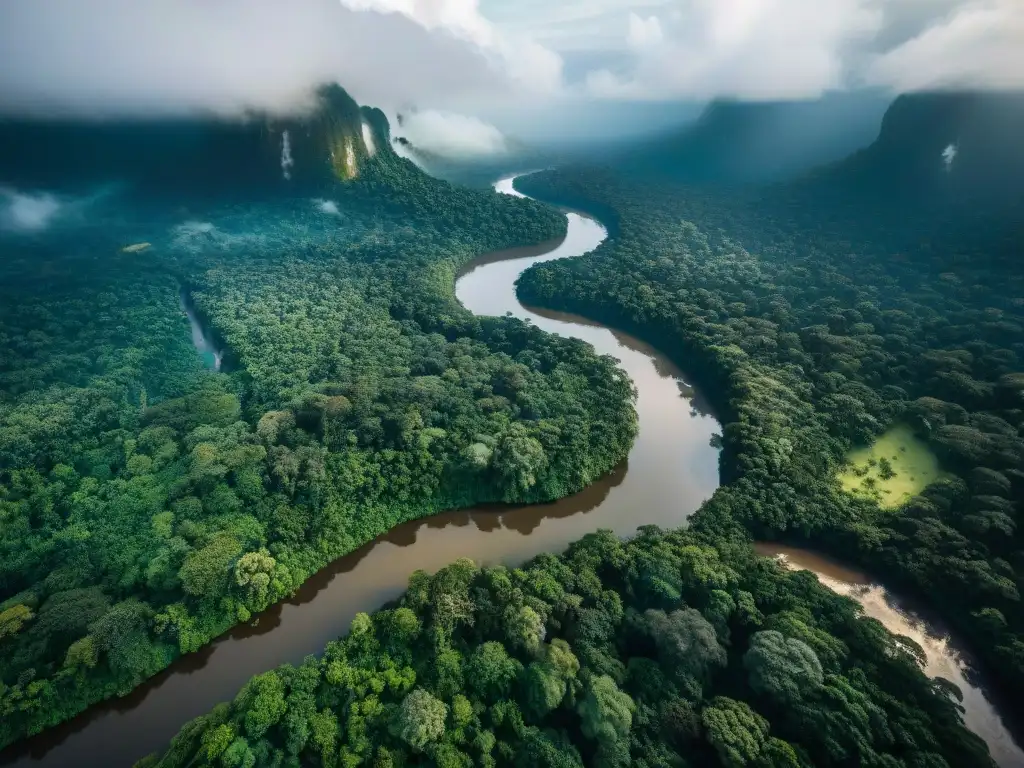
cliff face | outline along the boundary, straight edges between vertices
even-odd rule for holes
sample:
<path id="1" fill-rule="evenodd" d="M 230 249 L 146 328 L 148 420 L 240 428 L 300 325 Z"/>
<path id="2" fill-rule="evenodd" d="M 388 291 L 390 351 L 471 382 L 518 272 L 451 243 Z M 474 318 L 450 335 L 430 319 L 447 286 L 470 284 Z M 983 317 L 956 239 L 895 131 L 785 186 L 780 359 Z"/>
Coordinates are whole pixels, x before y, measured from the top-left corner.
<path id="1" fill-rule="evenodd" d="M 157 194 L 229 194 L 233 192 L 272 193 L 309 185 L 315 186 L 356 178 L 365 162 L 380 148 L 387 148 L 387 119 L 377 110 L 364 110 L 337 84 L 318 89 L 315 108 L 310 113 L 285 117 L 256 113 L 234 120 L 203 118 L 167 120 L 125 120 L 98 122 L 40 121 L 0 121 L 0 182 L 15 186 L 53 189 L 72 188 L 114 181 L 127 182 L 142 191 Z"/>
<path id="2" fill-rule="evenodd" d="M 1024 93 L 915 93 L 898 97 L 886 111 L 878 137 L 869 147 L 833 167 L 822 171 L 821 178 L 852 186 L 862 192 L 885 195 L 910 195 L 947 202 L 1014 203 L 1021 200 L 1024 189 Z"/>
<path id="3" fill-rule="evenodd" d="M 337 179 L 348 180 L 358 177 L 361 164 L 371 155 L 364 134 L 364 118 L 360 107 L 343 88 L 335 84 L 320 88 L 317 94 L 317 109 L 308 116 L 266 121 L 271 135 L 280 139 L 282 151 L 282 173 L 298 179 L 317 179 L 328 169 Z M 284 150 L 286 143 L 288 147 L 287 156 Z"/>

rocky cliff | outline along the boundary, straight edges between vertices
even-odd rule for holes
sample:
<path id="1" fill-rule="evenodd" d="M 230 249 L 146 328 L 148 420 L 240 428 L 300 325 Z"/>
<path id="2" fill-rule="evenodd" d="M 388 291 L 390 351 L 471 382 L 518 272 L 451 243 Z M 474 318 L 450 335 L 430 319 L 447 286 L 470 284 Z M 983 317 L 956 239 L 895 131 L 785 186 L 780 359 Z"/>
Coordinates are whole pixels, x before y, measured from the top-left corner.
<path id="1" fill-rule="evenodd" d="M 377 110 L 362 108 L 337 84 L 318 88 L 313 109 L 303 114 L 282 116 L 253 112 L 231 120 L 206 117 L 93 121 L 0 121 L 0 182 L 14 186 L 65 189 L 110 182 L 125 182 L 147 193 L 217 194 L 245 191 L 271 193 L 304 186 L 319 186 L 357 178 L 364 163 L 379 151 L 389 152 L 387 119 Z"/>

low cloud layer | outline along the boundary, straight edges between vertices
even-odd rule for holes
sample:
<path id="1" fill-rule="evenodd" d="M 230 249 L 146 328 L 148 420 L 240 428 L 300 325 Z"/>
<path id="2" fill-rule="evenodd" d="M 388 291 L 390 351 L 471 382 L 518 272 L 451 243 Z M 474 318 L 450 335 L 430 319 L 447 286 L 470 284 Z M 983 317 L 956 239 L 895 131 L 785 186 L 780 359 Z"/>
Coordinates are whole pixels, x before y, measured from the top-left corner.
<path id="1" fill-rule="evenodd" d="M 395 129 L 396 134 L 405 137 L 415 147 L 446 157 L 473 158 L 499 155 L 505 153 L 508 149 L 505 137 L 498 128 L 478 118 L 444 111 L 426 110 L 404 115 L 401 126 Z"/>
<path id="2" fill-rule="evenodd" d="M 47 229 L 58 215 L 62 207 L 60 201 L 53 195 L 43 192 L 21 192 L 12 188 L 0 186 L 0 229 L 20 233 L 35 233 Z"/>
<path id="3" fill-rule="evenodd" d="M 1024 4 L 1016 0 L 998 2 L 970 3 L 954 9 L 946 16 L 929 25 L 917 35 L 875 59 L 868 68 L 867 77 L 870 82 L 887 85 L 898 91 L 922 90 L 937 87 L 984 87 L 1012 89 L 1024 88 Z"/>
<path id="4" fill-rule="evenodd" d="M 586 77 L 587 89 L 597 97 L 635 99 L 738 97 L 746 99 L 814 98 L 829 90 L 881 85 L 898 92 L 948 88 L 1024 88 L 1024 9 L 1019 0 L 992 0 L 956 2 L 945 0 L 692 0 L 668 3 L 649 14 L 630 13 L 622 44 L 633 54 L 626 66 L 593 69 Z"/>
<path id="5" fill-rule="evenodd" d="M 805 98 L 842 85 L 844 51 L 872 34 L 880 27 L 881 15 L 862 0 L 702 0 L 679 4 L 664 13 L 643 19 L 632 15 L 627 41 L 637 54 L 634 69 L 621 75 L 606 69 L 591 73 L 587 80 L 591 91 L 600 96 L 659 98 L 669 94 L 708 98 L 723 94 L 743 98 Z"/>
<path id="6" fill-rule="evenodd" d="M 456 96 L 471 98 L 482 93 L 507 93 L 515 87 L 514 78 L 504 69 L 500 52 L 443 26 L 432 28 L 407 13 L 357 9 L 371 6 L 385 11 L 388 3 L 351 0 L 349 7 L 337 0 L 307 0 L 286 3 L 275 0 L 97 0 L 33 0 L 29 3 L 4 3 L 0 9 L 0 50 L 4 50 L 4 65 L 0 70 L 0 113 L 143 114 L 206 110 L 229 113 L 247 107 L 289 110 L 301 105 L 315 83 L 338 80 L 363 102 L 396 106 L 411 100 L 430 102 Z"/>
<path id="7" fill-rule="evenodd" d="M 556 113 L 603 101 L 693 102 L 721 96 L 755 99 L 813 98 L 829 90 L 881 87 L 899 91 L 955 87 L 1024 88 L 1024 15 L 1020 0 L 531 0 L 148 0 L 14 0 L 0 4 L 0 48 L 5 54 L 0 73 L 0 114 L 123 115 L 175 114 L 202 109 L 231 114 L 248 107 L 285 111 L 304 105 L 313 84 L 338 80 L 359 100 L 391 111 L 418 106 L 422 147 L 448 137 L 464 142 L 462 151 L 494 152 L 502 143 L 498 130 L 456 116 L 537 115 L 537 105 L 544 104 L 543 120 L 557 121 Z"/>
<path id="8" fill-rule="evenodd" d="M 313 202 L 317 210 L 322 213 L 334 216 L 341 216 L 340 210 L 336 202 L 328 199 L 316 198 Z"/>

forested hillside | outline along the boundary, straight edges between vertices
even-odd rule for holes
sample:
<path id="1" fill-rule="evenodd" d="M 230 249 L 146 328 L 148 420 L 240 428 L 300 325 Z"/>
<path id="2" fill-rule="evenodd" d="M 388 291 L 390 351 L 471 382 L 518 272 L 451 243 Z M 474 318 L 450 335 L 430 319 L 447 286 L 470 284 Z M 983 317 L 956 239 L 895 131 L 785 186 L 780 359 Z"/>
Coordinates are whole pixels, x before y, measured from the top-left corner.
<path id="1" fill-rule="evenodd" d="M 357 172 L 361 161 L 375 152 L 378 143 L 387 146 L 388 125 L 378 110 L 363 108 L 337 83 L 317 88 L 306 113 L 289 115 L 253 111 L 230 118 L 214 119 L 205 116 L 155 117 L 116 120 L 20 119 L 0 116 L 0 164 L 3 185 L 56 192 L 85 190 L 104 183 L 129 184 L 134 197 L 174 197 L 191 206 L 200 200 L 215 198 L 227 202 L 296 192 L 296 188 L 327 188 Z M 364 124 L 374 132 L 364 132 Z"/>
<path id="2" fill-rule="evenodd" d="M 610 173 L 581 170 L 552 172 L 522 179 L 523 190 L 544 199 L 616 213 L 617 236 L 588 258 L 539 265 L 522 276 L 519 291 L 527 302 L 577 312 L 638 334 L 689 364 L 724 418 L 724 487 L 693 521 L 697 531 L 714 532 L 740 521 L 755 534 L 808 542 L 860 563 L 891 583 L 909 585 L 924 594 L 963 633 L 1011 691 L 1024 687 L 1024 617 L 1019 596 L 1024 583 L 1024 547 L 1018 526 L 1024 481 L 1024 272 L 1020 268 L 1024 230 L 1020 194 L 1001 196 L 998 208 L 979 205 L 974 184 L 907 199 L 899 194 L 937 179 L 958 184 L 957 167 L 944 170 L 939 136 L 928 138 L 935 173 L 913 174 L 922 165 L 913 147 L 906 147 L 899 188 L 886 195 L 883 158 L 897 156 L 886 133 L 876 147 L 808 181 L 752 193 L 715 194 L 691 187 L 634 183 Z M 893 506 L 841 491 L 837 478 L 851 448 L 869 444 L 891 425 L 907 423 L 937 456 L 944 475 L 906 503 Z M 975 182 L 999 145 L 994 141 L 966 177 Z M 905 112 L 889 122 L 889 130 L 905 127 Z M 956 161 L 971 169 L 972 158 L 962 150 Z M 977 123 L 971 137 L 980 147 Z"/>
<path id="3" fill-rule="evenodd" d="M 378 112 L 331 108 L 313 117 L 306 144 L 295 138 L 296 174 L 303 146 L 322 198 L 312 200 L 304 178 L 286 178 L 278 133 L 273 155 L 254 157 L 276 173 L 266 187 L 237 184 L 213 200 L 186 174 L 177 176 L 174 206 L 161 196 L 109 190 L 104 198 L 64 200 L 51 229 L 0 234 L 0 730 L 0 746 L 65 719 L 100 699 L 121 693 L 289 593 L 325 564 L 405 520 L 478 502 L 549 500 L 581 489 L 625 458 L 635 432 L 631 382 L 583 343 L 548 336 L 512 318 L 476 319 L 455 302 L 452 282 L 459 266 L 481 252 L 547 240 L 565 233 L 565 217 L 538 204 L 434 181 L 388 150 L 387 124 Z M 180 297 L 194 307 L 225 355 L 221 373 L 203 368 Z M 154 160 L 150 181 L 173 168 Z M 354 153 L 339 167 L 332 145 Z M 370 125 L 374 141 L 366 143 L 360 122 Z"/>
<path id="4" fill-rule="evenodd" d="M 588 535 L 561 556 L 543 555 L 519 569 L 479 568 L 464 559 L 431 576 L 418 571 L 401 601 L 372 615 L 358 614 L 347 637 L 329 644 L 323 656 L 254 677 L 233 701 L 186 725 L 165 754 L 141 761 L 138 767 L 350 765 L 525 766 L 772 766 L 843 765 L 963 767 L 991 765 L 984 744 L 960 724 L 958 710 L 941 683 L 928 680 L 920 671 L 914 649 L 897 640 L 878 623 L 859 616 L 855 603 L 829 593 L 808 573 L 788 573 L 770 560 L 755 557 L 746 542 L 648 528 L 626 544 L 607 532 Z"/>

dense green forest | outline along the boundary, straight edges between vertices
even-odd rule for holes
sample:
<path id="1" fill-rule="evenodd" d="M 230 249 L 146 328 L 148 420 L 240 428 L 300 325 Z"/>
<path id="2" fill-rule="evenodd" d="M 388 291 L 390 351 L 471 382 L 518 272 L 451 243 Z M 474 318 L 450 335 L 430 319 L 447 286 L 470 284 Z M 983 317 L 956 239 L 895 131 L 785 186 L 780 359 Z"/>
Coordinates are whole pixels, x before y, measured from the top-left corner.
<path id="1" fill-rule="evenodd" d="M 578 313 L 640 336 L 685 365 L 723 421 L 722 486 L 680 532 L 645 529 L 628 543 L 603 532 L 513 570 L 457 562 L 433 576 L 417 572 L 399 602 L 357 620 L 322 656 L 254 677 L 235 700 L 186 725 L 165 755 L 144 759 L 142 766 L 360 765 L 990 766 L 984 743 L 963 728 L 954 690 L 920 672 L 923 653 L 805 575 L 753 556 L 750 535 L 810 543 L 930 599 L 1012 691 L 1024 687 L 1024 552 L 1017 526 L 1024 483 L 1024 275 L 1019 268 L 1023 208 L 1012 183 L 990 184 L 992 167 L 1017 167 L 994 143 L 983 162 L 954 174 L 940 163 L 942 130 L 915 156 L 899 138 L 916 106 L 899 101 L 876 146 L 794 184 L 729 191 L 600 169 L 572 168 L 521 178 L 516 185 L 537 198 L 590 211 L 606 222 L 612 237 L 591 255 L 534 266 L 519 282 L 524 302 Z M 141 200 L 62 229 L 0 242 L 0 650 L 0 747 L 121 692 L 288 594 L 328 562 L 405 520 L 482 501 L 532 502 L 562 497 L 590 483 L 626 456 L 636 431 L 631 382 L 582 342 L 547 335 L 510 317 L 478 319 L 456 304 L 452 286 L 459 267 L 481 252 L 559 237 L 565 218 L 539 204 L 460 188 L 431 179 L 387 150 L 370 151 L 353 119 L 367 120 L 387 147 L 384 118 L 334 91 L 339 107 L 308 134 L 304 163 L 329 151 L 335 179 L 283 196 L 276 166 L 251 171 L 263 185 L 253 199 Z M 887 504 L 878 483 L 901 473 L 892 435 L 913 433 L 936 458 L 942 474 L 906 502 Z M 206 370 L 191 342 L 183 302 L 195 310 L 225 356 L 222 371 Z M 857 448 L 873 460 L 869 494 L 846 493 L 840 478 L 861 477 L 849 458 Z M 269 160 L 279 145 L 252 131 Z"/>
<path id="2" fill-rule="evenodd" d="M 511 571 L 460 561 L 432 576 L 417 572 L 402 599 L 371 616 L 360 614 L 346 637 L 328 645 L 324 655 L 253 678 L 236 699 L 186 726 L 164 755 L 146 758 L 139 766 L 351 765 L 962 766 L 990 764 L 986 749 L 963 725 L 951 686 L 922 676 L 922 651 L 863 616 L 853 602 L 831 594 L 809 574 L 787 572 L 749 549 L 750 534 L 808 543 L 864 565 L 889 583 L 922 593 L 965 634 L 1010 691 L 1024 685 L 1024 618 L 1019 605 L 1024 556 L 1017 534 L 1018 501 L 1024 494 L 1023 276 L 1018 268 L 1021 201 L 1005 199 L 999 210 L 934 189 L 905 203 L 913 172 L 886 186 L 893 157 L 866 153 L 795 184 L 737 191 L 626 177 L 618 170 L 572 168 L 519 178 L 517 188 L 541 199 L 593 212 L 607 224 L 613 236 L 587 257 L 536 264 L 519 279 L 525 303 L 571 311 L 641 336 L 683 363 L 708 395 L 723 423 L 723 486 L 681 532 L 646 529 L 626 543 L 604 531 Z M 941 463 L 942 474 L 907 502 L 878 504 L 881 494 L 846 494 L 839 483 L 853 449 L 899 443 L 876 438 L 914 433 Z M 875 473 L 884 479 L 901 472 L 885 455 Z"/>
<path id="3" fill-rule="evenodd" d="M 455 187 L 428 177 L 388 150 L 387 125 L 377 111 L 362 112 L 377 133 L 376 154 L 362 144 L 359 122 L 343 131 L 349 179 L 316 186 L 329 199 L 311 200 L 303 187 L 289 195 L 266 187 L 246 201 L 244 183 L 215 199 L 191 200 L 180 185 L 173 200 L 112 189 L 79 205 L 50 231 L 0 236 L 0 747 L 65 719 L 100 699 L 121 693 L 296 589 L 310 574 L 402 521 L 475 502 L 549 500 L 581 489 L 625 458 L 635 433 L 632 385 L 613 364 L 581 342 L 550 336 L 511 318 L 477 319 L 458 305 L 452 289 L 457 268 L 481 252 L 551 239 L 565 233 L 565 217 L 535 202 Z M 223 371 L 206 370 L 192 345 L 182 295 L 225 351 Z M 281 188 L 277 154 L 268 158 Z"/>
<path id="4" fill-rule="evenodd" d="M 401 601 L 371 615 L 358 613 L 346 638 L 328 644 L 324 654 L 252 678 L 235 699 L 186 725 L 165 754 L 140 761 L 139 768 L 289 766 L 583 766 L 840 766 L 991 766 L 984 743 L 964 728 L 945 684 L 922 675 L 917 650 L 862 615 L 854 602 L 827 592 L 809 572 L 787 572 L 771 560 L 754 556 L 744 538 L 708 540 L 687 530 L 665 533 L 651 526 L 626 543 L 607 532 L 589 534 L 561 556 L 542 555 L 521 568 L 480 568 L 464 559 L 432 575 L 417 571 Z"/>
<path id="5" fill-rule="evenodd" d="M 537 265 L 520 278 L 519 294 L 529 303 L 576 312 L 635 333 L 685 363 L 714 403 L 724 423 L 723 488 L 692 520 L 695 529 L 710 535 L 740 522 L 755 535 L 808 543 L 859 563 L 888 583 L 923 593 L 972 644 L 1010 692 L 1024 690 L 1024 547 L 1018 525 L 1024 489 L 1024 275 L 1020 268 L 1023 206 L 1019 197 L 980 207 L 941 188 L 911 195 L 911 172 L 892 185 L 895 151 L 885 156 L 867 153 L 797 184 L 756 191 L 723 190 L 627 180 L 619 174 L 579 168 L 527 177 L 516 184 L 539 198 L 614 215 L 616 236 L 587 258 Z M 892 508 L 842 492 L 836 477 L 851 448 L 869 444 L 891 425 L 908 424 L 936 455 L 945 473 L 918 496 Z M 930 180 L 945 180 L 936 148 Z"/>

